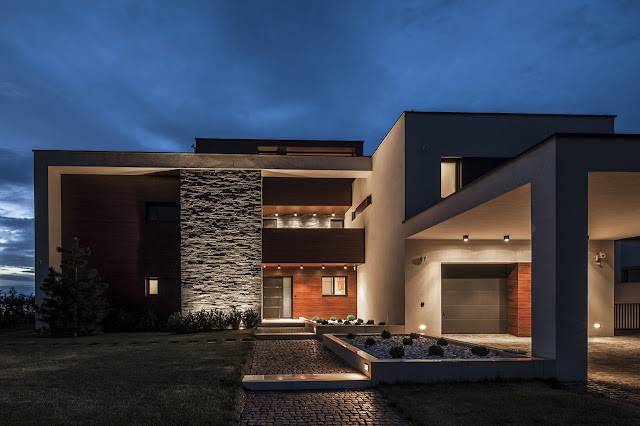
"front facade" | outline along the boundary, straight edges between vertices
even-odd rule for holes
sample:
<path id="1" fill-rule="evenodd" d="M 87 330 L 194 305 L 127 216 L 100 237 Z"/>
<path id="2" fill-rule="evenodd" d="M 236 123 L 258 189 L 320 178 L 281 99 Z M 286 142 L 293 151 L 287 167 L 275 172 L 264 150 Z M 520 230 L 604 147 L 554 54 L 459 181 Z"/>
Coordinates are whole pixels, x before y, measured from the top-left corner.
<path id="1" fill-rule="evenodd" d="M 407 331 L 422 330 L 431 335 L 446 333 L 503 333 L 532 337 L 534 355 L 556 360 L 559 379 L 580 379 L 586 370 L 586 335 L 613 335 L 615 241 L 640 235 L 633 222 L 636 166 L 612 159 L 638 154 L 637 137 L 614 135 L 613 116 L 435 113 L 403 112 L 371 158 L 362 154 L 362 142 L 196 139 L 195 153 L 154 153 L 35 151 L 36 281 L 42 283 L 49 267 L 61 263 L 55 248 L 75 237 L 92 250 L 91 261 L 109 284 L 111 305 L 133 312 L 152 310 L 160 316 L 203 309 L 255 308 L 264 319 L 355 317 L 391 324 L 404 324 Z M 562 245 L 582 236 L 566 234 L 572 230 L 586 234 L 581 246 Z M 584 221 L 571 220 L 566 212 L 579 208 Z"/>

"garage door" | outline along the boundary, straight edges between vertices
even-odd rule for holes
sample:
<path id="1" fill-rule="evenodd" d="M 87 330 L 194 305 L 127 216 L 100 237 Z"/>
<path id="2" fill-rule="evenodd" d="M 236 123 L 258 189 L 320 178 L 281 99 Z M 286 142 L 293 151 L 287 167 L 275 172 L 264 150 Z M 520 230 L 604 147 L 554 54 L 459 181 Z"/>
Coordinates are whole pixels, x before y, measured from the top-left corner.
<path id="1" fill-rule="evenodd" d="M 507 333 L 507 279 L 509 265 L 442 265 L 442 333 Z"/>

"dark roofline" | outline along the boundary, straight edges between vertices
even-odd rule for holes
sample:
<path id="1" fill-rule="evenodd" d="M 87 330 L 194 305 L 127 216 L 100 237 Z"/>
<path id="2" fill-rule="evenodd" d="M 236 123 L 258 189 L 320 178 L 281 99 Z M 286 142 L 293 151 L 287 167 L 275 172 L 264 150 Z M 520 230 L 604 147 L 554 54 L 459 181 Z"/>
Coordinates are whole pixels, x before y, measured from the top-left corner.
<path id="1" fill-rule="evenodd" d="M 310 139 L 284 139 L 246 138 L 202 138 L 196 137 L 195 140 L 198 141 L 217 141 L 240 142 L 262 142 L 285 143 L 350 143 L 348 144 L 357 143 L 361 144 L 365 142 L 361 140 L 332 140 Z"/>
<path id="2" fill-rule="evenodd" d="M 618 115 L 602 114 L 564 114 L 542 113 L 529 113 L 507 112 L 467 112 L 445 111 L 417 111 L 411 110 L 409 111 L 405 110 L 404 113 L 411 114 L 439 114 L 462 115 L 508 115 L 531 116 L 559 116 L 582 117 L 607 117 L 616 118 Z"/>
<path id="3" fill-rule="evenodd" d="M 452 194 L 446 198 L 444 198 L 423 210 L 403 220 L 403 224 L 407 221 L 433 208 L 443 202 L 463 192 L 486 178 L 508 166 L 517 160 L 527 155 L 532 151 L 551 141 L 560 138 L 574 138 L 590 139 L 603 138 L 626 139 L 640 139 L 640 134 L 618 134 L 596 133 L 554 133 L 501 165 L 476 179 Z"/>

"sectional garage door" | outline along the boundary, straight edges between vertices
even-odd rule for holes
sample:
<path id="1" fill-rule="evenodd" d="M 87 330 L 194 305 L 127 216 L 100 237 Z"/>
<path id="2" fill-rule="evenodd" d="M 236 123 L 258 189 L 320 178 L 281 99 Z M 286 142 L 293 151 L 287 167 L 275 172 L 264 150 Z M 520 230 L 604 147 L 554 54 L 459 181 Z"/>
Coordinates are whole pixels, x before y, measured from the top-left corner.
<path id="1" fill-rule="evenodd" d="M 507 278 L 510 265 L 478 265 L 442 264 L 442 333 L 507 333 Z"/>

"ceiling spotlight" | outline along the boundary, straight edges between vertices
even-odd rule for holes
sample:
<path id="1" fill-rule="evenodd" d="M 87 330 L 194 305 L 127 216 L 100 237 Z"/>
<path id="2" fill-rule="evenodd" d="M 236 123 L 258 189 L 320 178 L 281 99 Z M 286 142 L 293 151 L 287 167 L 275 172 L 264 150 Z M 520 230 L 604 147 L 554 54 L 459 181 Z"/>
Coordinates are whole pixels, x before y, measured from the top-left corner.
<path id="1" fill-rule="evenodd" d="M 266 268 L 267 266 L 268 265 L 263 265 L 263 268 Z"/>
<path id="2" fill-rule="evenodd" d="M 347 265 L 344 265 L 344 269 L 347 269 Z"/>
<path id="3" fill-rule="evenodd" d="M 325 269 L 325 265 L 322 265 L 322 269 Z"/>
<path id="4" fill-rule="evenodd" d="M 510 239 L 509 235 L 505 235 L 504 237 L 504 241 L 507 242 L 511 241 L 510 240 Z"/>
<path id="5" fill-rule="evenodd" d="M 278 217 L 278 213 L 275 213 L 275 217 Z"/>
<path id="6" fill-rule="evenodd" d="M 463 235 L 463 241 L 465 242 L 469 241 L 469 236 L 467 235 Z"/>
<path id="7" fill-rule="evenodd" d="M 296 217 L 297 217 L 297 213 L 294 213 L 293 216 Z"/>
<path id="8" fill-rule="evenodd" d="M 316 217 L 318 215 L 315 213 L 313 213 L 313 217 Z"/>
<path id="9" fill-rule="evenodd" d="M 335 217 L 335 213 L 332 213 L 332 217 Z"/>
<path id="10" fill-rule="evenodd" d="M 303 265 L 300 265 L 300 269 L 303 269 Z"/>
<path id="11" fill-rule="evenodd" d="M 279 266 L 278 264 L 277 269 L 279 269 L 280 271 L 281 267 L 280 264 Z"/>

